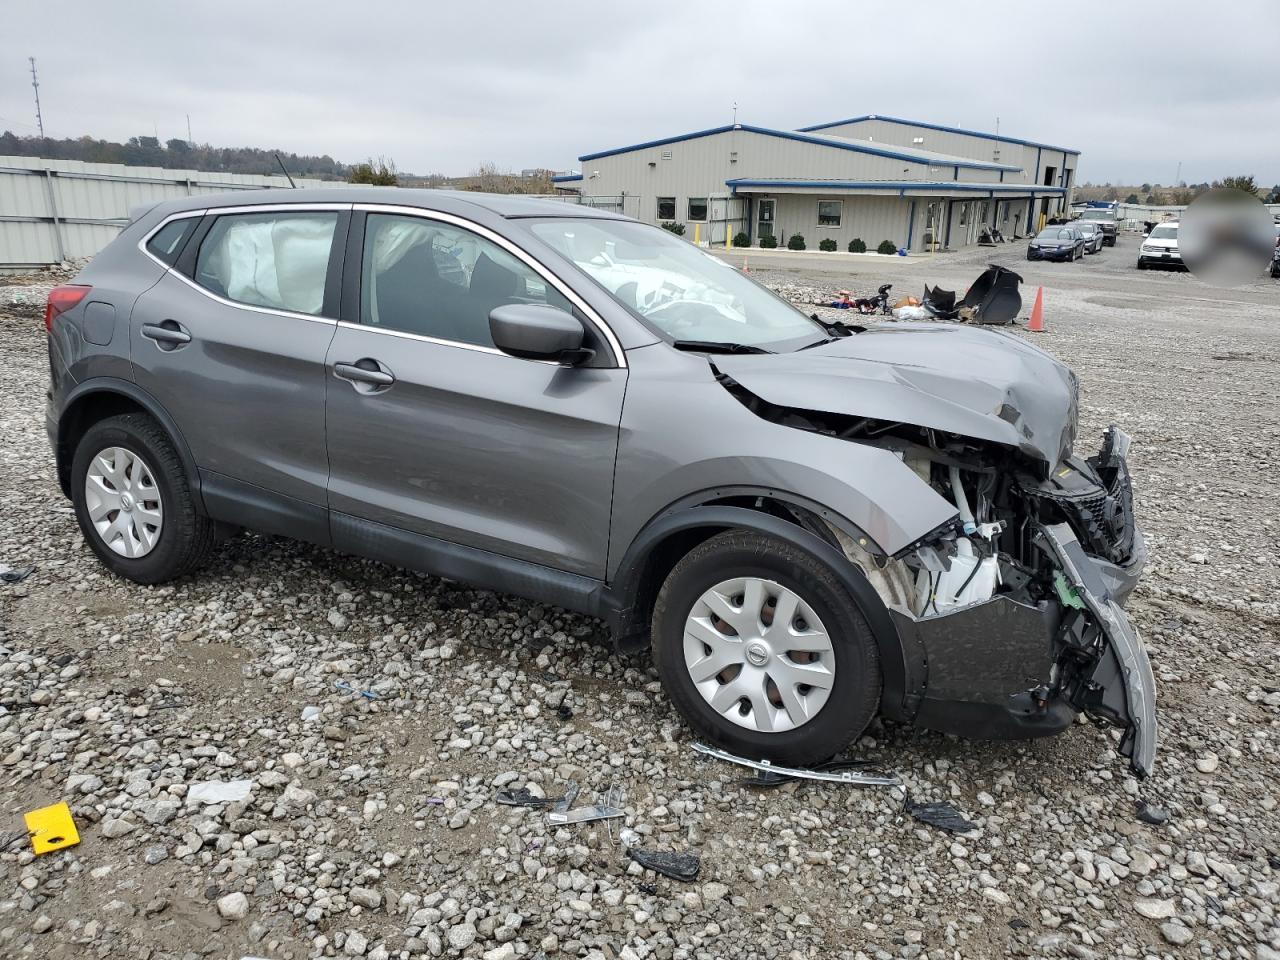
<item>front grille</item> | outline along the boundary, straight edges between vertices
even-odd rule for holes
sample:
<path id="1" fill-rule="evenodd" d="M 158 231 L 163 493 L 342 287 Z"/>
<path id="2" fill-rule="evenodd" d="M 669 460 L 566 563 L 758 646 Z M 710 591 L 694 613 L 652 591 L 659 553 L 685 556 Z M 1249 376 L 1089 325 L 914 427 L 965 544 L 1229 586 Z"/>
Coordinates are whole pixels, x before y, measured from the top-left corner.
<path id="1" fill-rule="evenodd" d="M 1084 472 L 1076 474 L 1076 489 L 1040 489 L 1028 492 L 1037 498 L 1054 504 L 1073 529 L 1087 553 L 1120 565 L 1127 563 L 1132 555 L 1136 531 L 1131 484 L 1126 464 L 1121 457 L 1101 455 L 1088 461 L 1101 484 L 1094 483 Z"/>

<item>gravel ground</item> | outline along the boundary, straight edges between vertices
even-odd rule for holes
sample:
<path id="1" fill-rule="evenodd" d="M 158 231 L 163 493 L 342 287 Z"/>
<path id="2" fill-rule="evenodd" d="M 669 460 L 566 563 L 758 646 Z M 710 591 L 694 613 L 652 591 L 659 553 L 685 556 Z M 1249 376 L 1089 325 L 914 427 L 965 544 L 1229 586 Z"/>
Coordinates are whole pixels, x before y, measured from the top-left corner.
<path id="1" fill-rule="evenodd" d="M 282 540 L 246 536 L 227 542 L 199 577 L 156 589 L 116 580 L 91 558 L 55 482 L 42 421 L 46 363 L 37 292 L 48 276 L 0 287 L 0 562 L 40 568 L 25 582 L 0 586 L 0 800 L 6 840 L 22 831 L 20 812 L 66 799 L 80 828 L 80 846 L 35 859 L 20 840 L 0 853 L 0 956 L 13 957 L 528 957 L 1148 957 L 1280 958 L 1280 675 L 1276 487 L 1280 458 L 1280 286 L 1214 292 L 1189 276 L 1136 273 L 1132 237 L 1078 265 L 1015 264 L 1046 296 L 1047 346 L 1082 375 L 1084 438 L 1116 421 L 1133 434 L 1138 507 L 1154 556 L 1130 609 L 1149 644 L 1159 684 L 1162 750 L 1152 779 L 1138 783 L 1113 753 L 1114 735 L 1081 723 L 1053 740 L 992 745 L 877 723 L 850 751 L 900 773 L 914 800 L 951 800 L 979 829 L 961 837 L 938 832 L 904 816 L 899 793 L 810 784 L 756 793 L 735 783 L 742 771 L 696 756 L 647 659 L 612 654 L 598 621 Z M 865 294 L 886 280 L 917 294 L 926 279 L 963 290 L 986 258 L 979 250 L 922 264 L 755 271 L 755 275 L 801 301 L 843 286 Z M 557 793 L 569 778 L 582 784 L 584 803 L 613 786 L 624 795 L 625 820 L 604 826 L 549 827 L 542 812 L 495 805 L 501 786 Z M 697 883 L 670 881 L 631 865 L 617 839 L 625 823 L 648 849 L 698 852 L 703 868 Z M 204 802 L 198 783 L 248 781 L 244 799 Z M 1139 797 L 1171 812 L 1164 826 L 1137 819 Z"/>

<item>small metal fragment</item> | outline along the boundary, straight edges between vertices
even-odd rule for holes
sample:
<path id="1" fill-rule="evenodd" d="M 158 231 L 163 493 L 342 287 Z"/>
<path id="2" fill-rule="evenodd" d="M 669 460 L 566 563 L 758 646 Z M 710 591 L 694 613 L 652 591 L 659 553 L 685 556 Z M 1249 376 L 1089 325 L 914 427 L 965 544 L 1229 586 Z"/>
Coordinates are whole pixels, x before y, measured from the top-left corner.
<path id="1" fill-rule="evenodd" d="M 550 812 L 547 817 L 547 823 L 559 825 L 579 823 L 616 818 L 624 816 L 624 811 L 618 808 L 600 805 L 578 807 L 565 812 Z"/>

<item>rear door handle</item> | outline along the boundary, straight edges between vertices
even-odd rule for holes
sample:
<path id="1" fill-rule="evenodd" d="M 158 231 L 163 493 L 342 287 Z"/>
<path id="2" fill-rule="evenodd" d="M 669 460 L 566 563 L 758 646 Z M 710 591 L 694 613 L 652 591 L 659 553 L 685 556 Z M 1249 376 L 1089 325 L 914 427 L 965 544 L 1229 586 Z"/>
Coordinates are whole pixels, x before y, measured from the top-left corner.
<path id="1" fill-rule="evenodd" d="M 166 320 L 159 324 L 144 324 L 141 328 L 141 335 L 152 340 L 163 350 L 171 350 L 190 343 L 192 338 L 176 321 Z"/>
<path id="2" fill-rule="evenodd" d="M 396 382 L 394 375 L 377 361 L 371 358 L 363 358 L 353 362 L 335 362 L 333 367 L 335 376 L 353 383 L 357 390 L 365 392 L 387 388 Z"/>

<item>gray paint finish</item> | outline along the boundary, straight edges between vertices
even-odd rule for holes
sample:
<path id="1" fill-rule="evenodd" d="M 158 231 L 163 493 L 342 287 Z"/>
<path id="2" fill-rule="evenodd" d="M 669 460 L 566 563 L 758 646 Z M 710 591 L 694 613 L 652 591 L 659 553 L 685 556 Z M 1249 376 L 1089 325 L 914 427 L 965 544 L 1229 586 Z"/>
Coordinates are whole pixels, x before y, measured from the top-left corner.
<path id="1" fill-rule="evenodd" d="M 342 324 L 329 351 L 325 391 L 330 475 L 329 508 L 360 518 L 603 579 L 608 542 L 614 463 L 627 369 L 569 368 Z M 332 374 L 334 363 L 376 359 L 397 378 L 394 385 L 382 392 L 364 393 Z"/>

